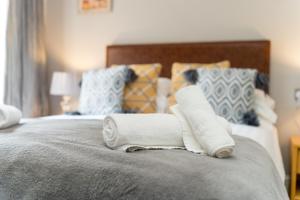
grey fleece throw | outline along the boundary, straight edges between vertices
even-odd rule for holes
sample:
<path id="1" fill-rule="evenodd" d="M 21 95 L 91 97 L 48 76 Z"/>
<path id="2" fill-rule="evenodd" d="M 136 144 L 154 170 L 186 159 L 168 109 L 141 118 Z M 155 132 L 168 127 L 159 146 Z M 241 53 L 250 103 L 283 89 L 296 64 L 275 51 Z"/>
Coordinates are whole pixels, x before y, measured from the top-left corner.
<path id="1" fill-rule="evenodd" d="M 242 137 L 234 137 L 237 146 L 232 157 L 227 159 L 218 159 L 193 153 L 183 150 L 157 150 L 128 153 L 108 149 L 104 144 L 101 131 L 102 127 L 101 121 L 91 120 L 55 120 L 51 121 L 39 121 L 22 125 L 9 129 L 0 131 L 0 200 L 112 200 L 132 200 L 139 199 L 146 200 L 163 199 L 182 200 L 232 200 L 236 199 L 251 200 L 287 200 L 288 198 L 286 190 L 272 161 L 265 149 L 253 141 Z"/>

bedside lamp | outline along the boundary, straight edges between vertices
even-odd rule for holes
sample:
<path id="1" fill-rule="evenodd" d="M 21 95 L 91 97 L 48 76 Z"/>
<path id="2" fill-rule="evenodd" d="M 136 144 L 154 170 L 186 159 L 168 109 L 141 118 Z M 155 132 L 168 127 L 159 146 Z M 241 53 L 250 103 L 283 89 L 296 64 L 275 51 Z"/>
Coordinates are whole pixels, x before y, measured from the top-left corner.
<path id="1" fill-rule="evenodd" d="M 75 76 L 69 73 L 65 72 L 54 72 L 52 78 L 50 93 L 51 95 L 56 96 L 62 96 L 63 98 L 60 104 L 62 109 L 65 114 L 65 112 L 69 112 L 71 111 L 71 107 L 70 103 L 72 96 L 76 96 L 78 93 L 78 83 Z"/>

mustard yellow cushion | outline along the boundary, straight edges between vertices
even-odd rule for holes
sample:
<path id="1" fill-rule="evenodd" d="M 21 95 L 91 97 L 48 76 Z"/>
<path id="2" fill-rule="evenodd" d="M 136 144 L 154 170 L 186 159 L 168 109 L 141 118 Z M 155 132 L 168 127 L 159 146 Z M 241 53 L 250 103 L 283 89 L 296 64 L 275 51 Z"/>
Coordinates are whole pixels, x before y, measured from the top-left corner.
<path id="1" fill-rule="evenodd" d="M 125 87 L 123 105 L 123 109 L 128 111 L 132 111 L 140 113 L 155 113 L 156 111 L 157 84 L 158 80 L 162 67 L 160 64 L 137 64 L 135 65 L 130 65 L 129 68 L 133 69 L 138 77 L 134 82 L 129 84 Z"/>
<path id="2" fill-rule="evenodd" d="M 172 67 L 171 89 L 171 95 L 168 99 L 169 106 L 176 104 L 176 102 L 174 94 L 180 89 L 190 84 L 185 80 L 183 75 L 185 71 L 202 67 L 207 68 L 229 68 L 230 66 L 230 62 L 226 60 L 227 61 L 224 61 L 216 63 L 205 64 L 195 63 L 174 63 Z"/>

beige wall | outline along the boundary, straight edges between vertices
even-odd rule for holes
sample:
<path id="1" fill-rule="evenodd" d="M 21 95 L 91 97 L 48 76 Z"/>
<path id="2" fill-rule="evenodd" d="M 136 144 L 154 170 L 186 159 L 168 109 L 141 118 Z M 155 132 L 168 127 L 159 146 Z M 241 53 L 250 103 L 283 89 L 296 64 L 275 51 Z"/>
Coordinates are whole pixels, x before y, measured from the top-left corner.
<path id="1" fill-rule="evenodd" d="M 296 123 L 296 106 L 293 99 L 293 90 L 300 86 L 300 0 L 228 0 L 224 1 L 216 0 L 113 0 L 113 13 L 79 14 L 76 0 L 48 0 L 47 9 L 48 47 L 51 67 L 55 69 L 63 68 L 82 71 L 91 68 L 104 66 L 105 60 L 105 46 L 109 44 L 132 43 L 186 42 L 205 41 L 230 40 L 268 39 L 272 40 L 271 94 L 277 101 L 277 112 L 280 116 L 278 126 L 280 133 L 280 139 L 285 162 L 289 160 L 288 147 L 290 135 L 300 133 L 299 129 Z"/>

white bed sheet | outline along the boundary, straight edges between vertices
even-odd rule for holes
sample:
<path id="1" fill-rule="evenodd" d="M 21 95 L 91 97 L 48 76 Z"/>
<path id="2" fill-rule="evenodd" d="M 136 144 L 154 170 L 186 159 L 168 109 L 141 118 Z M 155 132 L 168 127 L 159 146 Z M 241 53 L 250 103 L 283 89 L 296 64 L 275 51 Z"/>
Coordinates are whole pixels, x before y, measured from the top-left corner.
<path id="1" fill-rule="evenodd" d="M 277 128 L 274 125 L 266 123 L 261 123 L 261 127 L 256 127 L 244 125 L 231 124 L 232 126 L 233 135 L 237 135 L 246 137 L 251 139 L 255 141 L 266 149 L 272 159 L 273 160 L 276 167 L 283 182 L 285 182 L 285 175 L 286 177 L 285 170 L 283 164 L 282 156 L 279 143 L 278 134 Z"/>
<path id="2" fill-rule="evenodd" d="M 283 182 L 285 181 L 285 172 L 283 164 L 281 152 L 279 144 L 278 133 L 277 128 L 273 125 L 269 123 L 261 123 L 261 127 L 256 127 L 244 125 L 231 124 L 232 128 L 232 134 L 242 136 L 249 138 L 253 140 L 265 148 L 274 162 L 275 165 Z M 91 120 L 101 120 L 106 117 L 103 115 L 89 116 L 91 115 L 81 116 L 62 115 L 53 116 L 45 117 L 34 119 L 25 119 L 21 120 L 21 123 L 29 122 L 33 120 L 54 120 L 61 119 L 80 120 L 84 119 Z"/>

